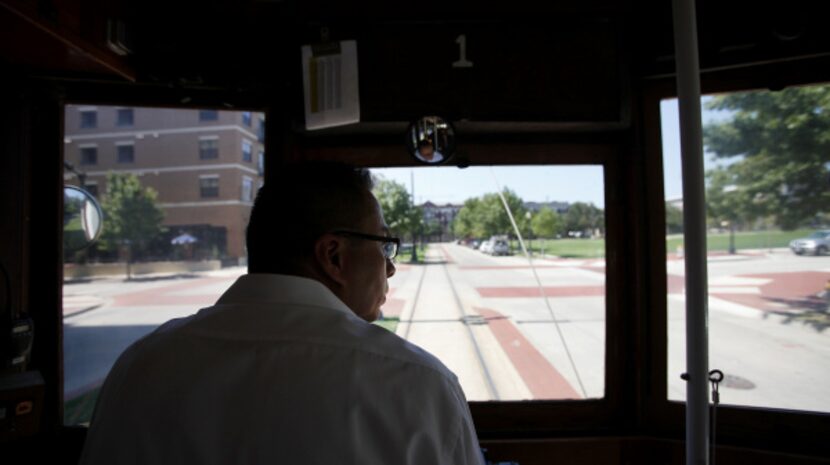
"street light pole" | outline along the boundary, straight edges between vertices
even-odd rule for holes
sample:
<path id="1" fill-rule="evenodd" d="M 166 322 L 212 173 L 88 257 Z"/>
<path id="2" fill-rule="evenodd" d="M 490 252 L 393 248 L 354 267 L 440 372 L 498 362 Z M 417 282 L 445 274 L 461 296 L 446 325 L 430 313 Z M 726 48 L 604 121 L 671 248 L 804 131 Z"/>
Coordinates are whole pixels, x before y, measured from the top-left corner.
<path id="1" fill-rule="evenodd" d="M 410 262 L 418 262 L 417 247 L 417 242 L 415 228 L 413 227 L 411 231 L 412 241 L 412 252 Z M 412 170 L 410 171 L 411 179 L 410 178 L 411 186 L 411 198 L 413 209 L 415 206 L 415 199 L 414 176 L 414 171 Z"/>
<path id="2" fill-rule="evenodd" d="M 736 215 L 733 209 L 729 223 L 730 232 L 728 252 L 729 254 L 733 255 L 736 253 L 735 240 L 734 236 L 735 234 L 735 217 Z M 723 192 L 728 194 L 729 193 L 736 192 L 739 188 L 735 185 L 728 185 L 723 187 Z"/>

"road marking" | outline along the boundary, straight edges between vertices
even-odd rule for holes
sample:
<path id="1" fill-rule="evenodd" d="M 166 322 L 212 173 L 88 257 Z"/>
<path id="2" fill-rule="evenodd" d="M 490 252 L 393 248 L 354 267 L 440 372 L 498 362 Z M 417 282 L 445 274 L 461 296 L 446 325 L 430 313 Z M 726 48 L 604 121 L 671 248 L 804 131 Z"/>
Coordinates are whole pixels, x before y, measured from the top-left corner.
<path id="1" fill-rule="evenodd" d="M 711 278 L 708 281 L 710 288 L 713 286 L 762 286 L 772 281 L 772 279 L 766 278 L 739 276 L 719 276 L 721 277 Z"/>
<path id="2" fill-rule="evenodd" d="M 490 309 L 475 307 L 476 312 L 487 319 L 488 327 L 496 338 L 535 399 L 581 399 L 581 397 L 564 377 L 535 347 L 516 327 L 510 320 L 498 312 Z"/>
<path id="3" fill-rule="evenodd" d="M 476 289 L 481 297 L 488 298 L 513 298 L 542 297 L 539 287 L 477 287 Z M 545 296 L 552 297 L 572 297 L 605 296 L 605 286 L 547 286 L 543 288 Z"/>
<path id="4" fill-rule="evenodd" d="M 710 282 L 709 289 L 709 293 L 712 294 L 761 294 L 761 291 L 759 287 L 749 287 L 727 286 L 712 286 Z"/>

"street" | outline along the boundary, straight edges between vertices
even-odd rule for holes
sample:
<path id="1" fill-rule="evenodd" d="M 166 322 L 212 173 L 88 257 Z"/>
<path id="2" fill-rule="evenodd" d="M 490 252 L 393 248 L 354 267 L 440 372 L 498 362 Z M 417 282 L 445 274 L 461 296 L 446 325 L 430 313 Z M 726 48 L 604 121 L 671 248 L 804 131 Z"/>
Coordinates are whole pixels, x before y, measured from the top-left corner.
<path id="1" fill-rule="evenodd" d="M 383 310 L 386 318 L 399 318 L 396 333 L 435 354 L 456 373 L 469 400 L 575 399 L 604 397 L 605 315 L 605 260 L 534 258 L 535 271 L 523 256 L 492 257 L 456 244 L 431 244 L 423 264 L 400 263 Z M 709 256 L 710 301 L 710 368 L 719 368 L 728 376 L 721 388 L 721 403 L 822 411 L 830 411 L 830 372 L 830 335 L 826 301 L 818 296 L 830 278 L 830 257 L 805 257 L 780 250 Z M 128 282 L 120 276 L 68 283 L 64 287 L 64 333 L 65 396 L 68 401 L 99 386 L 115 359 L 131 343 L 169 319 L 185 316 L 211 304 L 245 269 L 235 268 L 187 275 L 140 277 Z M 684 330 L 683 260 L 670 256 L 667 262 L 668 276 L 669 399 L 682 400 L 686 393 L 680 376 L 685 365 Z"/>

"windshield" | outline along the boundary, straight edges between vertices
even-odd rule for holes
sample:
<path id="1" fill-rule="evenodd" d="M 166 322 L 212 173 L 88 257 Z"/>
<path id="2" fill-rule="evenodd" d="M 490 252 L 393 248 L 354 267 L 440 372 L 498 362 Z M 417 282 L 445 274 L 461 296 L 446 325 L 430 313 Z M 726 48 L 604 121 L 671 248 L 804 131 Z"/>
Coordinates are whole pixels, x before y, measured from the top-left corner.
<path id="1" fill-rule="evenodd" d="M 478 401 L 604 398 L 605 387 L 605 216 L 602 166 L 515 166 L 455 168 L 447 167 L 373 169 L 376 195 L 394 235 L 417 246 L 399 255 L 380 323 L 395 333 L 434 354 L 456 373 L 469 401 Z"/>
<path id="2" fill-rule="evenodd" d="M 808 238 L 815 239 L 822 239 L 826 237 L 829 233 L 825 231 L 818 231 L 808 236 Z"/>

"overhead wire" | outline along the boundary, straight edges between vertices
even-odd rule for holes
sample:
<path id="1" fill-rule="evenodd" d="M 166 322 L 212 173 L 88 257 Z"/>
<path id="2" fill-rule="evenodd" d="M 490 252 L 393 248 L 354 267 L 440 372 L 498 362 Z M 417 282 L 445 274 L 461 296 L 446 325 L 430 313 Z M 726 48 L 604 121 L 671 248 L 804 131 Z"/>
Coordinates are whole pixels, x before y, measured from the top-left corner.
<path id="1" fill-rule="evenodd" d="M 490 166 L 490 171 L 497 189 L 497 191 L 516 234 L 521 248 L 527 259 L 543 300 L 560 339 L 583 396 L 583 398 L 587 398 L 587 392 L 582 381 L 566 339 L 556 316 L 554 310 L 544 289 L 534 263 L 525 245 L 523 238 L 507 201 L 502 190 L 494 169 Z"/>

